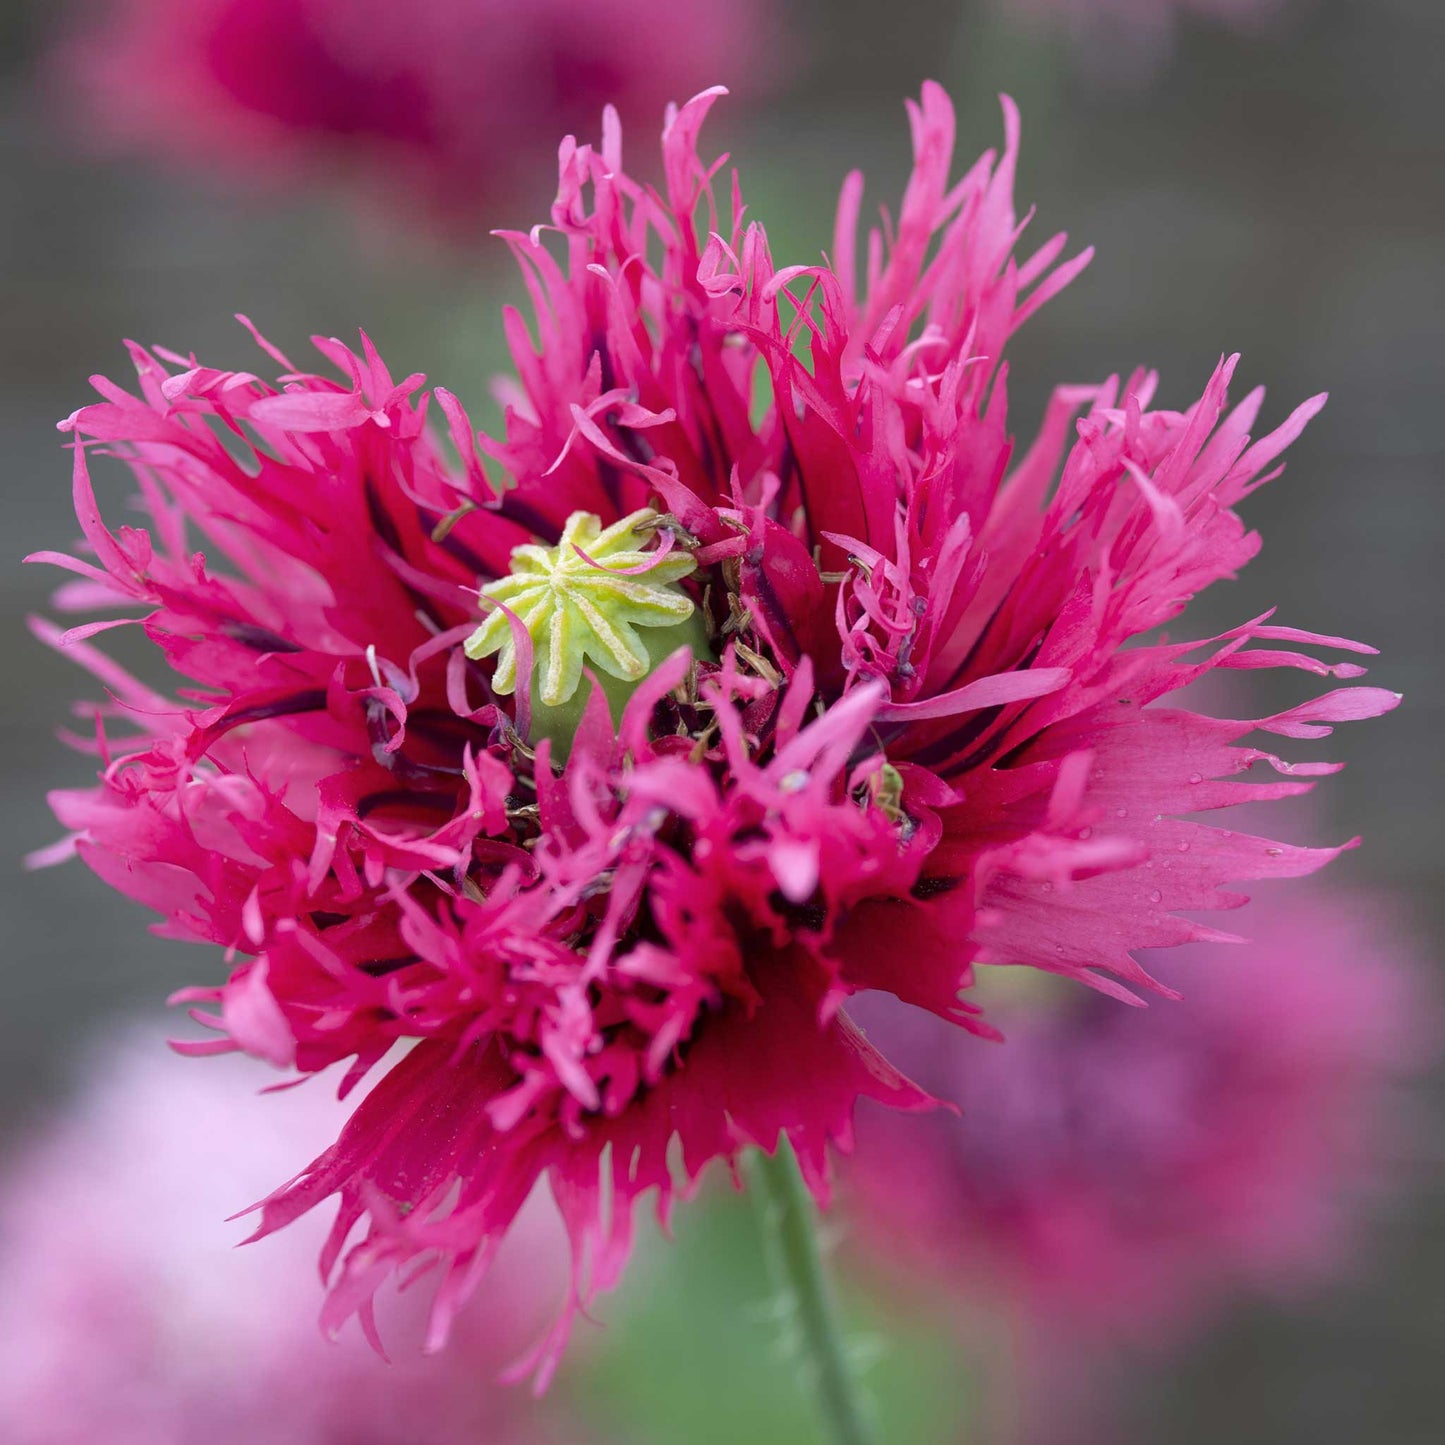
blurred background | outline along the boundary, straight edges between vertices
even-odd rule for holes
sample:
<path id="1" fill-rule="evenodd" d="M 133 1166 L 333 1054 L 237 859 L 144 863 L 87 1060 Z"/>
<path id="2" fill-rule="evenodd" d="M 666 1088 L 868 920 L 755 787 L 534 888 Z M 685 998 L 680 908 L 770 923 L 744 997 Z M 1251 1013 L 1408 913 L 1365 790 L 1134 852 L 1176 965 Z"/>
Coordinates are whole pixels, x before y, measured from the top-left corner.
<path id="1" fill-rule="evenodd" d="M 1290 454 L 1288 473 L 1247 505 L 1266 549 L 1246 576 L 1202 599 L 1187 626 L 1200 637 L 1278 605 L 1284 622 L 1379 645 L 1373 680 L 1407 695 L 1398 713 L 1302 751 L 1350 761 L 1295 830 L 1366 843 L 1334 865 L 1327 888 L 1369 897 L 1375 928 L 1349 940 L 1362 959 L 1378 947 L 1417 959 L 1413 998 L 1439 997 L 1433 940 L 1442 917 L 1441 610 L 1442 300 L 1445 296 L 1445 8 L 1436 0 L 819 0 L 786 4 L 412 2 L 396 35 L 370 0 L 285 52 L 265 27 L 330 7 L 306 3 L 7 3 L 0 10 L 0 282 L 5 318 L 0 363 L 5 508 L 3 749 L 5 966 L 0 971 L 0 1139 L 16 1158 L 82 1084 L 97 1042 L 217 964 L 145 934 L 141 913 L 75 865 L 25 873 L 21 856 L 58 836 L 45 792 L 84 781 L 87 764 L 54 741 L 55 727 L 90 681 L 27 635 L 24 618 L 45 609 L 56 575 L 17 565 L 26 552 L 73 542 L 68 463 L 53 424 L 87 400 L 89 374 L 125 375 L 124 337 L 232 366 L 254 364 L 238 311 L 295 357 L 311 335 L 369 332 L 397 375 L 416 370 L 461 394 L 485 426 L 487 381 L 502 360 L 499 306 L 520 291 L 495 228 L 546 219 L 560 134 L 596 135 L 602 100 L 618 99 L 633 165 L 648 171 L 663 102 L 722 81 L 735 92 L 708 123 L 711 148 L 731 152 L 778 261 L 808 261 L 829 243 L 838 182 L 855 165 L 867 172 L 870 204 L 894 203 L 908 170 L 903 100 L 928 76 L 947 85 L 958 105 L 961 165 L 1001 139 L 997 92 L 1013 94 L 1024 113 L 1019 205 L 1038 204 L 1040 236 L 1064 229 L 1097 260 L 1012 346 L 1012 428 L 1027 435 L 1051 386 L 1147 364 L 1162 370 L 1161 405 L 1196 397 L 1221 351 L 1243 351 L 1239 389 L 1266 382 L 1268 423 L 1319 389 L 1331 403 Z M 1108 1391 L 1078 1390 L 1041 1370 L 1037 1385 L 1098 1410 L 1030 1427 L 1038 1439 L 1197 1442 L 1438 1441 L 1445 1426 L 1445 1189 L 1437 1077 L 1392 1095 L 1387 1189 L 1369 1188 L 1352 1244 L 1306 1289 L 1236 1288 L 1170 1350 L 1107 1349 L 1076 1368 L 1112 1379 Z M 766 1320 L 767 1295 L 746 1213 L 722 1196 L 681 1219 L 677 1245 L 646 1257 L 553 1404 L 590 1423 L 567 1438 L 648 1442 L 812 1439 Z M 1005 1439 L 983 1349 L 963 1366 L 955 1302 L 884 1263 L 860 1264 L 849 1287 L 863 1329 L 879 1342 L 873 1372 L 893 1440 Z M 203 16 L 235 11 L 203 36 Z"/>

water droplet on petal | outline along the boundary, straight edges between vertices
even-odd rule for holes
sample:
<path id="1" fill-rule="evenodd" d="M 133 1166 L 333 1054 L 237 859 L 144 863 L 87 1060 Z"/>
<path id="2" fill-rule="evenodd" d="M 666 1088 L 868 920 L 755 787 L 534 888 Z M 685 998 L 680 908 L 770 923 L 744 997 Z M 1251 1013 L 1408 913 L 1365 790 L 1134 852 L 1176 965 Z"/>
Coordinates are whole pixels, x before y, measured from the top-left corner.
<path id="1" fill-rule="evenodd" d="M 1187 853 L 1190 849 L 1190 843 L 1187 841 L 1180 841 L 1177 846 L 1179 853 Z"/>
<path id="2" fill-rule="evenodd" d="M 1158 904 L 1162 902 L 1162 892 L 1158 890 L 1153 890 L 1149 895 L 1149 899 L 1151 903 Z"/>
<path id="3" fill-rule="evenodd" d="M 1195 772 L 1190 775 L 1188 780 L 1191 785 L 1197 785 L 1202 783 L 1203 779 L 1203 775 L 1199 772 Z"/>
<path id="4" fill-rule="evenodd" d="M 1116 816 L 1122 819 L 1128 817 L 1128 810 L 1124 807 L 1120 807 L 1116 809 Z"/>

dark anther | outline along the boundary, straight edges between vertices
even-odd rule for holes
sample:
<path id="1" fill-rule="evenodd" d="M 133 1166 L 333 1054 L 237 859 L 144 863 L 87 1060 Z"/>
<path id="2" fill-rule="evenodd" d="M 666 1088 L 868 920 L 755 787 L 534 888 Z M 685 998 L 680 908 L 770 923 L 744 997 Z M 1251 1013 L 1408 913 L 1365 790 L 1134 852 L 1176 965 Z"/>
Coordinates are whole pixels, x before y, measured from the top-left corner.
<path id="1" fill-rule="evenodd" d="M 911 890 L 913 898 L 922 901 L 951 892 L 963 881 L 957 877 L 944 875 L 920 879 Z"/>
<path id="2" fill-rule="evenodd" d="M 304 651 L 303 647 L 284 638 L 272 631 L 254 624 L 237 621 L 228 621 L 221 624 L 221 629 L 228 637 L 260 652 L 293 653 Z"/>

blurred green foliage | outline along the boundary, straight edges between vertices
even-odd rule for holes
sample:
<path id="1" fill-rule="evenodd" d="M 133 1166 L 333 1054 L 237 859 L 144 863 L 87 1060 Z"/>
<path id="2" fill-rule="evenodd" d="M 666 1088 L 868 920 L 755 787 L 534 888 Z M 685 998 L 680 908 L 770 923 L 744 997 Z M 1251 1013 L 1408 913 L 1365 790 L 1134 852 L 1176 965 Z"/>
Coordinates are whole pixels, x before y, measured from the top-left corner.
<path id="1" fill-rule="evenodd" d="M 678 1210 L 673 1240 L 648 1227 L 624 1287 L 600 1312 L 602 1329 L 575 1342 L 582 1347 L 564 1371 L 563 1387 L 575 1395 L 597 1438 L 646 1445 L 825 1445 L 807 1382 L 784 1336 L 782 1311 L 767 1277 L 757 1217 L 750 1198 L 721 1188 Z M 967 1400 L 973 1393 L 953 1337 L 940 1322 L 848 1280 L 842 1306 L 867 1391 L 888 1445 L 930 1445 L 960 1437 Z"/>

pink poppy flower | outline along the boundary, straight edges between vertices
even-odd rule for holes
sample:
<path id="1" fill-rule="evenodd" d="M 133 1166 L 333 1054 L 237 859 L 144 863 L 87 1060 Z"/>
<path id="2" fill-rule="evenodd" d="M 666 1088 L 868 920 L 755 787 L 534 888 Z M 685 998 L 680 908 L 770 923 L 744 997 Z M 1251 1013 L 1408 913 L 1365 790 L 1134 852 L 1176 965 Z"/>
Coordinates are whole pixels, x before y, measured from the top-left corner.
<path id="1" fill-rule="evenodd" d="M 401 7 L 388 0 L 92 0 L 78 7 L 53 56 L 49 78 L 57 102 L 98 146 L 172 158 L 194 168 L 295 184 L 345 173 L 393 215 L 422 201 L 429 215 L 462 231 L 493 218 L 546 165 L 555 136 L 592 122 L 606 102 L 631 115 L 651 118 L 673 97 L 697 89 L 722 70 L 764 87 L 778 39 L 764 6 L 745 0 L 724 7 L 687 0 L 422 0 Z"/>
<path id="2" fill-rule="evenodd" d="M 98 381 L 103 399 L 70 417 L 76 503 L 90 556 L 44 555 L 75 573 L 61 606 L 132 608 L 183 685 L 169 697 L 120 670 L 92 640 L 125 616 L 42 630 L 104 679 L 97 785 L 54 796 L 73 849 L 104 879 L 163 914 L 162 932 L 227 949 L 229 980 L 182 994 L 221 1035 L 196 1053 L 240 1048 L 303 1074 L 342 1064 L 347 1087 L 409 1041 L 329 1150 L 264 1204 L 264 1233 L 339 1195 L 328 1323 L 362 1313 L 379 1281 L 420 1256 L 440 1263 L 433 1342 L 480 1279 L 522 1201 L 546 1174 L 573 1241 L 574 1281 L 561 1321 L 537 1357 L 545 1377 L 575 1312 L 623 1270 L 638 1197 L 654 1192 L 662 1216 L 710 1162 L 789 1137 L 819 1200 L 827 1199 L 827 1145 L 847 1147 L 860 1097 L 912 1110 L 931 1102 L 861 1037 L 842 1006 L 857 992 L 880 989 L 977 1032 L 992 1031 L 965 996 L 977 962 L 1025 963 L 1125 998 L 1158 987 L 1131 951 L 1224 936 L 1180 912 L 1239 905 L 1231 881 L 1307 874 L 1336 854 L 1211 826 L 1184 815 L 1300 793 L 1334 764 L 1286 764 L 1245 735 L 1313 738 L 1396 705 L 1395 693 L 1345 686 L 1263 719 L 1210 718 L 1165 700 L 1214 669 L 1278 667 L 1354 679 L 1363 646 L 1255 618 L 1211 640 L 1165 641 L 1155 631 L 1259 547 L 1232 508 L 1269 477 L 1322 398 L 1251 442 L 1261 392 L 1227 407 L 1232 357 L 1184 411 L 1153 409 L 1153 375 L 1059 389 L 1031 446 L 1014 455 L 1001 353 L 1012 331 L 1083 268 L 1057 236 L 1020 260 L 1012 188 L 1019 126 L 1006 105 L 1006 146 L 952 180 L 953 110 L 932 84 L 911 111 L 917 162 L 898 216 L 857 250 L 861 178 L 845 181 L 832 265 L 776 267 L 733 182 L 720 205 L 697 135 L 718 91 L 668 114 L 661 193 L 629 179 L 611 110 L 600 149 L 564 142 L 552 227 L 508 236 L 534 302 L 534 330 L 512 309 L 504 319 L 517 370 L 501 435 L 477 435 L 456 397 L 323 338 L 336 379 L 302 372 L 268 346 L 278 382 L 135 347 L 138 394 Z M 103 522 L 89 468 L 107 452 L 130 465 L 150 530 Z"/>
<path id="3" fill-rule="evenodd" d="M 439 1357 L 408 1356 L 384 1366 L 359 1337 L 328 1343 L 313 1320 L 315 1232 L 303 1229 L 238 1252 L 245 1226 L 223 1221 L 292 1166 L 297 1148 L 321 1147 L 346 1112 L 324 1089 L 303 1088 L 269 1100 L 258 1095 L 269 1071 L 247 1059 L 202 1072 L 165 1051 L 156 1034 L 139 1030 L 95 1054 L 83 1094 L 35 1143 L 11 1156 L 0 1184 L 0 1338 L 0 1438 L 12 1445 L 254 1445 L 261 1441 L 303 1445 L 365 1440 L 370 1445 L 473 1445 L 480 1440 L 555 1445 L 584 1438 L 496 1379 L 512 1360 L 517 1335 L 540 1324 L 537 1284 L 564 1272 L 545 1218 L 529 1210 L 490 1284 L 489 1306 L 460 1321 L 455 1349 Z M 422 1301 L 389 1300 L 403 1319 Z"/>

